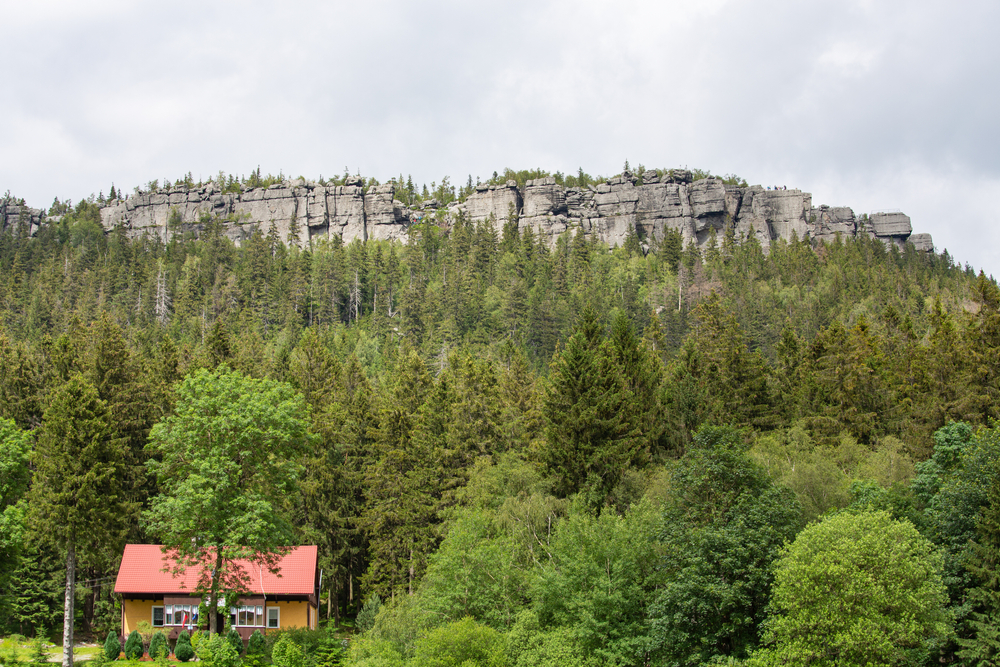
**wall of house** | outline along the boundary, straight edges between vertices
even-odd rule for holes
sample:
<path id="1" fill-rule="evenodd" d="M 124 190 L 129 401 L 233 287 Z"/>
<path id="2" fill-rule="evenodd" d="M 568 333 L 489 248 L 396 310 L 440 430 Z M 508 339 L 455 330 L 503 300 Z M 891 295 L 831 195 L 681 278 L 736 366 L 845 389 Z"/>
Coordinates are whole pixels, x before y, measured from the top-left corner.
<path id="1" fill-rule="evenodd" d="M 152 607 L 163 605 L 163 598 L 144 600 L 137 600 L 125 599 L 122 601 L 123 623 L 123 634 L 126 636 L 136 629 L 139 622 L 144 621 L 152 624 Z"/>
<path id="2" fill-rule="evenodd" d="M 306 601 L 281 601 L 279 602 L 268 602 L 268 607 L 277 606 L 280 610 L 280 615 L 279 624 L 281 629 L 286 629 L 294 627 L 316 629 L 316 616 L 315 609 L 310 610 L 310 604 Z"/>

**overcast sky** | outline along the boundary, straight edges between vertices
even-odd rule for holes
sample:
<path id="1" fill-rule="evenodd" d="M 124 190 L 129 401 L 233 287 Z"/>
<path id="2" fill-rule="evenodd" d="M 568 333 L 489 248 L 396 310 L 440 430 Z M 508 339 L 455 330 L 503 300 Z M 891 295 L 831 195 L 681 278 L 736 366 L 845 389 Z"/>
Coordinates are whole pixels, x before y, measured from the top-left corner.
<path id="1" fill-rule="evenodd" d="M 0 0 L 3 23 L 3 95 L 0 111 L 0 187 L 40 208 L 56 197 L 73 199 L 158 179 L 262 171 L 316 179 L 349 170 L 384 180 L 401 173 L 427 184 L 449 174 L 454 184 L 512 167 L 616 175 L 625 163 L 665 168 L 681 166 L 741 175 L 751 183 L 785 185 L 813 192 L 813 204 L 849 205 L 858 213 L 897 207 L 911 216 L 914 232 L 932 232 L 937 248 L 1000 277 L 1000 231 L 995 221 L 1000 200 L 1000 39 L 1000 4 L 994 0 L 889 2 L 840 0 L 734 2 L 719 0 L 469 2 L 395 0 L 356 2 L 167 2 Z"/>

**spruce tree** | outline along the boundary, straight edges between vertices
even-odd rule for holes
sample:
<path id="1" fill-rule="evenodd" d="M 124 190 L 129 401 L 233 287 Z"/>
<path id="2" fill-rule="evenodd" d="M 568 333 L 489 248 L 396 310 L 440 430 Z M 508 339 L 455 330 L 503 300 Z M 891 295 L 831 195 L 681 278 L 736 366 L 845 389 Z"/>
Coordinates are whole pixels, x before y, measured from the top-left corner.
<path id="1" fill-rule="evenodd" d="M 553 358 L 549 385 L 545 394 L 546 440 L 539 454 L 546 471 L 554 477 L 556 493 L 565 496 L 585 490 L 590 505 L 599 507 L 641 450 L 642 443 L 637 426 L 630 417 L 629 405 L 633 399 L 615 364 L 608 344 L 604 341 L 595 309 L 587 305 L 581 314 L 574 331 L 564 348 Z"/>
<path id="2" fill-rule="evenodd" d="M 122 482 L 126 452 L 112 425 L 112 416 L 105 402 L 100 399 L 95 388 L 77 373 L 52 393 L 43 421 L 33 459 L 36 469 L 33 486 L 29 494 L 30 519 L 35 529 L 54 539 L 66 552 L 66 576 L 63 643 L 63 666 L 72 667 L 72 656 L 77 548 L 88 551 L 120 543 L 126 526 L 122 519 L 134 515 L 134 508 L 123 497 Z"/>
<path id="3" fill-rule="evenodd" d="M 967 568 L 979 585 L 968 591 L 968 599 L 975 607 L 968 624 L 972 630 L 972 638 L 959 640 L 962 649 L 956 654 L 970 665 L 996 665 L 1000 660 L 1000 480 L 999 471 L 994 471 L 992 484 L 988 496 L 988 504 L 984 509 L 977 526 L 977 539 L 972 545 L 973 553 Z"/>

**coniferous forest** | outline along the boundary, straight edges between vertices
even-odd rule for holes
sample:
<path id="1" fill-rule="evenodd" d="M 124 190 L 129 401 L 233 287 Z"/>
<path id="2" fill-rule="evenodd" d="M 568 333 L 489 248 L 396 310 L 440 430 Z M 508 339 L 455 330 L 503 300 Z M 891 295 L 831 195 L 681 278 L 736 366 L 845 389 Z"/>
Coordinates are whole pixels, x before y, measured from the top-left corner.
<path id="1" fill-rule="evenodd" d="M 552 249 L 510 221 L 504 224 L 413 225 L 407 242 L 326 242 L 303 249 L 264 228 L 238 248 L 223 235 L 221 220 L 208 221 L 201 235 L 130 239 L 123 229 L 102 230 L 98 205 L 84 201 L 32 237 L 17 227 L 0 237 L 0 633 L 31 636 L 62 631 L 68 562 L 75 562 L 74 628 L 101 641 L 120 627 L 121 607 L 111 590 L 125 543 L 182 543 L 189 535 L 180 517 L 198 515 L 210 544 L 317 545 L 324 578 L 319 604 L 328 642 L 300 636 L 300 654 L 267 646 L 266 659 L 277 665 L 697 665 L 702 664 L 993 665 L 1000 654 L 1000 424 L 1000 287 L 944 253 L 920 253 L 861 238 L 816 245 L 807 240 L 776 241 L 767 254 L 753 241 L 722 233 L 701 250 L 672 235 L 646 252 L 637 238 L 613 249 L 568 231 Z M 243 533 L 217 517 L 240 506 Z"/>

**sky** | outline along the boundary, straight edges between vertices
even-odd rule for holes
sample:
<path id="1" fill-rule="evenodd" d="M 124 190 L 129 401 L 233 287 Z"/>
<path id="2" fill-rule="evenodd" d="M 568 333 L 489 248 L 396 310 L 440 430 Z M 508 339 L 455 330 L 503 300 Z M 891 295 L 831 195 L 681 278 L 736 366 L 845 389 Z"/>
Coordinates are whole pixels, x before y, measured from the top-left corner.
<path id="1" fill-rule="evenodd" d="M 490 176 L 506 167 L 611 176 L 630 166 L 697 168 L 812 192 L 814 205 L 851 206 L 857 214 L 896 208 L 910 215 L 914 231 L 932 233 L 937 251 L 947 248 L 957 262 L 1000 276 L 1000 229 L 996 223 L 1000 198 L 1000 4 L 994 0 L 880 2 L 873 0 L 748 1 L 682 0 L 479 2 L 390 0 L 299 2 L 215 1 L 129 2 L 122 0 L 0 0 L 4 26 L 3 93 L 0 105 L 0 188 L 36 207 L 89 195 L 192 174 L 206 180 L 220 171 L 245 175 L 254 170 L 316 179 L 349 171 L 384 181 L 403 173 L 419 184 Z"/>

